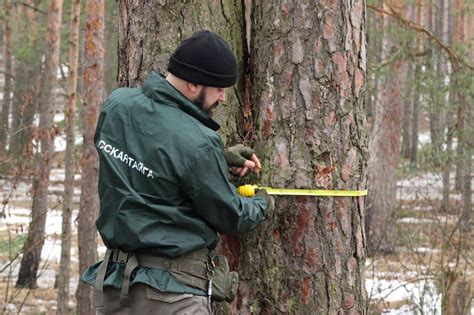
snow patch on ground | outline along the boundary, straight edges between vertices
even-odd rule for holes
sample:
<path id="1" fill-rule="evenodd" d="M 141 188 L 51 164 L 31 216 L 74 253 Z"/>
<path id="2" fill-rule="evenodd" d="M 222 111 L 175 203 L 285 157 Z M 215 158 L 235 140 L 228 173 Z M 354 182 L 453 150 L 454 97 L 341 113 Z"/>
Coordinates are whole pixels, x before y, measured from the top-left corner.
<path id="1" fill-rule="evenodd" d="M 390 314 L 417 314 L 421 311 L 426 314 L 440 314 L 441 306 L 441 296 L 438 291 L 433 280 L 426 280 L 408 281 L 395 279 L 387 280 L 375 277 L 366 279 L 366 287 L 368 295 L 371 300 L 376 300 L 384 302 L 410 301 L 410 305 L 405 306 L 401 309 L 396 310 L 392 310 Z M 398 311 L 407 312 L 409 313 L 398 313 Z"/>
<path id="2" fill-rule="evenodd" d="M 431 143 L 431 137 L 430 132 L 421 132 L 423 133 L 419 133 L 418 138 L 418 148 L 421 148 L 423 146 Z"/>
<path id="3" fill-rule="evenodd" d="M 66 150 L 66 136 L 67 135 L 63 134 L 56 137 L 55 136 L 54 143 L 54 151 L 57 152 L 61 152 Z M 81 145 L 83 142 L 83 138 L 81 137 L 76 137 L 75 141 L 75 145 Z"/>
<path id="4" fill-rule="evenodd" d="M 64 121 L 65 120 L 65 116 L 64 113 L 57 113 L 54 115 L 54 119 L 53 120 L 55 123 Z"/>
<path id="5" fill-rule="evenodd" d="M 65 172 L 64 168 L 60 168 L 62 169 L 52 169 L 50 173 L 50 181 L 54 181 L 63 182 L 65 179 Z M 74 178 L 75 181 L 79 181 L 81 178 L 81 174 L 76 174 L 75 173 Z M 80 189 L 78 192 L 80 193 Z M 76 194 L 76 191 L 75 192 Z"/>
<path id="6" fill-rule="evenodd" d="M 432 219 L 416 218 L 411 217 L 408 217 L 400 219 L 399 218 L 398 222 L 408 224 L 429 224 L 437 222 L 437 221 Z"/>
<path id="7" fill-rule="evenodd" d="M 441 174 L 429 172 L 423 174 L 413 175 L 406 178 L 402 179 L 397 182 L 397 199 L 404 201 L 429 200 L 442 200 L 442 192 L 443 186 Z M 461 194 L 450 193 L 450 200 L 461 200 Z M 454 179 L 454 171 L 450 180 L 450 191 L 453 191 Z M 474 177 L 472 182 L 474 186 Z"/>

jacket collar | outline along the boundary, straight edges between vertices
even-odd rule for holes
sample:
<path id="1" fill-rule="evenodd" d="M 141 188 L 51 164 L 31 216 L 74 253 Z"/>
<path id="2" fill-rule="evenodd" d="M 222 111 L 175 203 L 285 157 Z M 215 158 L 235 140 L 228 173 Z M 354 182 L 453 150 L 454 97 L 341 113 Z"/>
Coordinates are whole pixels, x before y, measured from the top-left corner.
<path id="1" fill-rule="evenodd" d="M 217 131 L 221 126 L 216 122 L 204 111 L 184 96 L 167 81 L 165 79 L 162 75 L 152 71 L 147 80 L 143 83 L 142 88 L 143 93 L 147 96 L 160 103 L 164 103 L 171 106 L 178 107 L 185 112 L 198 120 L 212 130 Z"/>

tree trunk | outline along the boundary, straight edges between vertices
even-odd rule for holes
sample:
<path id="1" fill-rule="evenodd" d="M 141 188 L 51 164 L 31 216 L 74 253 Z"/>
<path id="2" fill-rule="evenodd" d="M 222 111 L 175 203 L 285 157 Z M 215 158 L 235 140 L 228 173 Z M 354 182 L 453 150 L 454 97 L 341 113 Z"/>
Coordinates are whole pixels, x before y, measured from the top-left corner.
<path id="1" fill-rule="evenodd" d="M 442 196 L 443 194 L 441 210 L 444 212 L 449 212 L 450 208 L 450 192 L 451 188 L 450 183 L 450 179 L 452 167 L 452 158 L 453 152 L 452 148 L 453 142 L 455 124 L 454 119 L 454 106 L 455 102 L 452 91 L 449 94 L 449 103 L 452 104 L 448 109 L 446 116 L 446 123 L 447 127 L 446 142 L 445 157 L 443 167 L 443 185 Z"/>
<path id="2" fill-rule="evenodd" d="M 440 51 L 433 53 L 429 53 L 427 60 L 427 70 L 437 76 L 432 79 L 439 83 L 435 89 L 431 88 L 429 92 L 430 94 L 430 99 L 428 102 L 428 107 L 430 126 L 430 131 L 433 161 L 436 167 L 443 165 L 442 160 L 442 149 L 444 129 L 445 127 L 443 123 L 445 115 L 445 110 L 446 105 L 445 98 L 446 94 L 440 91 L 444 91 L 445 83 L 444 77 L 445 77 L 445 61 Z M 435 29 L 436 36 L 441 39 L 443 38 L 443 27 L 444 1 L 440 3 L 434 4 L 429 1 L 430 24 L 426 27 L 429 29 Z"/>
<path id="3" fill-rule="evenodd" d="M 419 132 L 419 114 L 421 106 L 420 83 L 420 78 L 422 74 L 422 61 L 420 57 L 417 57 L 414 73 L 414 77 L 416 84 L 417 88 L 413 91 L 413 108 L 412 130 L 411 134 L 412 138 L 411 143 L 412 146 L 411 151 L 410 161 L 412 166 L 416 167 L 417 163 L 418 156 Z M 424 5 L 423 0 L 416 0 L 416 23 L 423 26 L 424 22 L 423 20 L 424 14 Z M 417 52 L 422 53 L 424 49 L 423 38 L 423 34 L 418 31 L 416 40 Z"/>
<path id="4" fill-rule="evenodd" d="M 105 86 L 104 75 L 104 0 L 86 0 L 86 30 L 85 53 L 84 86 L 83 140 L 83 153 L 81 161 L 82 172 L 81 191 L 78 230 L 79 262 L 79 271 L 81 275 L 89 266 L 97 261 L 97 232 L 95 225 L 99 204 L 97 187 L 98 179 L 98 158 L 93 139 L 99 112 L 104 99 Z M 80 282 L 76 291 L 78 315 L 94 314 L 93 301 L 93 290 L 90 286 Z"/>
<path id="5" fill-rule="evenodd" d="M 415 92 L 413 86 L 414 82 L 418 80 L 414 75 L 414 69 L 410 63 L 407 67 L 407 78 L 404 87 L 404 97 L 402 131 L 402 139 L 401 152 L 402 156 L 406 159 L 410 159 L 412 155 L 412 143 L 413 109 L 413 98 L 412 96 Z"/>
<path id="6" fill-rule="evenodd" d="M 472 300 L 471 293 L 473 289 L 471 283 L 472 280 L 467 276 L 457 272 L 449 271 L 445 273 L 445 282 L 446 292 L 443 297 L 442 304 L 442 315 L 471 315 L 471 308 Z"/>
<path id="7" fill-rule="evenodd" d="M 3 91 L 3 100 L 0 125 L 0 155 L 3 155 L 6 149 L 9 126 L 9 118 L 11 101 L 12 83 L 12 56 L 11 52 L 12 48 L 12 40 L 11 20 L 13 11 L 12 8 L 11 0 L 4 0 L 4 11 L 6 17 L 4 21 L 3 40 L 4 48 L 3 52 L 4 66 L 4 77 L 5 79 Z"/>
<path id="8" fill-rule="evenodd" d="M 458 143 L 456 150 L 456 162 L 455 185 L 455 189 L 462 192 L 463 182 L 463 168 L 465 158 L 464 153 L 464 146 L 462 145 L 464 142 L 464 124 L 465 104 L 464 95 L 461 91 L 462 80 L 460 71 L 455 71 L 453 83 L 455 86 L 454 90 L 457 107 L 457 117 L 456 132 Z M 465 43 L 464 10 L 464 0 L 455 0 L 453 6 L 453 45 L 459 47 Z"/>
<path id="9" fill-rule="evenodd" d="M 463 117 L 465 130 L 464 131 L 463 143 L 459 144 L 463 146 L 464 155 L 462 171 L 463 183 L 462 197 L 463 205 L 461 217 L 461 230 L 465 233 L 465 237 L 469 237 L 468 233 L 471 231 L 472 223 L 472 177 L 472 159 L 474 152 L 474 140 L 473 142 L 474 129 L 472 124 L 474 120 L 474 92 L 471 84 L 471 90 L 468 85 L 460 91 L 467 91 L 466 94 L 464 104 L 465 109 Z M 464 27 L 466 35 L 464 44 L 467 48 L 467 60 L 474 60 L 474 22 L 473 15 L 474 5 L 471 1 L 466 4 L 466 12 L 470 12 L 470 14 L 466 14 Z M 472 83 L 473 70 L 462 69 L 463 73 L 463 81 L 465 85 L 470 79 Z"/>
<path id="10" fill-rule="evenodd" d="M 29 226 L 28 236 L 23 249 L 23 256 L 16 286 L 18 287 L 36 288 L 37 273 L 41 256 L 41 252 L 45 238 L 45 230 L 46 216 L 48 207 L 47 203 L 50 169 L 53 156 L 55 130 L 53 123 L 55 96 L 54 90 L 56 86 L 57 79 L 57 71 L 59 64 L 60 42 L 60 32 L 63 0 L 52 0 L 49 6 L 48 20 L 47 43 L 48 48 L 45 60 L 45 69 L 43 78 L 44 86 L 40 100 L 40 117 L 38 129 L 38 135 L 41 147 L 36 158 L 36 175 L 33 180 L 33 202 L 31 214 L 32 219 Z"/>
<path id="11" fill-rule="evenodd" d="M 370 147 L 371 155 L 368 166 L 368 182 L 369 192 L 367 200 L 366 232 L 368 250 L 382 252 L 391 250 L 395 236 L 395 223 L 396 185 L 397 180 L 395 171 L 399 163 L 402 106 L 402 95 L 401 86 L 397 82 L 404 82 L 403 76 L 406 75 L 406 63 L 399 58 L 389 65 L 389 69 L 381 82 L 379 94 L 380 103 L 376 104 L 376 112 Z M 390 34 L 385 34 L 382 48 L 383 60 L 386 60 L 396 44 L 391 38 Z M 402 12 L 403 2 L 387 1 L 389 5 L 398 12 Z M 384 20 L 384 30 L 388 25 L 388 21 Z"/>
<path id="12" fill-rule="evenodd" d="M 70 261 L 71 239 L 72 234 L 71 229 L 71 221 L 73 205 L 75 162 L 75 124 L 77 80 L 78 74 L 79 40 L 80 13 L 81 7 L 81 0 L 74 0 L 72 4 L 69 42 L 70 46 L 69 57 L 69 64 L 68 85 L 67 89 L 68 97 L 65 110 L 66 126 L 65 180 L 64 186 L 62 224 L 61 245 L 61 257 L 58 275 L 57 309 L 56 314 L 60 315 L 70 313 L 68 306 L 69 299 Z"/>
<path id="13" fill-rule="evenodd" d="M 366 73 L 365 2 L 359 1 L 350 6 L 327 3 L 305 5 L 299 1 L 262 3 L 256 1 L 253 8 L 248 7 L 251 2 L 226 2 L 203 1 L 185 5 L 168 4 L 163 1 L 145 3 L 135 0 L 121 0 L 120 6 L 119 51 L 119 80 L 121 85 L 130 86 L 138 85 L 152 69 L 164 70 L 169 55 L 180 41 L 198 29 L 207 28 L 220 34 L 231 43 L 240 61 L 241 74 L 235 97 L 229 96 L 228 106 L 221 106 L 217 119 L 223 126 L 224 139 L 228 142 L 241 141 L 254 144 L 265 165 L 260 183 L 280 187 L 324 187 L 330 189 L 362 189 L 367 153 L 363 100 Z M 356 198 L 331 198 L 283 197 L 278 199 L 276 209 L 260 227 L 245 237 L 224 237 L 222 248 L 232 267 L 240 270 L 242 280 L 238 298 L 232 305 L 232 313 L 247 314 L 251 311 L 255 313 L 366 313 L 366 301 L 363 274 L 365 255 L 363 228 L 363 200 Z M 217 312 L 225 312 L 220 305 Z M 177 30 L 177 35 L 169 30 Z"/>
<path id="14" fill-rule="evenodd" d="M 226 2 L 202 1 L 197 1 L 192 4 L 161 1 L 150 1 L 146 3 L 136 0 L 120 0 L 119 5 L 119 86 L 137 86 L 146 78 L 151 70 L 165 73 L 169 57 L 181 40 L 189 36 L 194 32 L 201 29 L 213 30 L 219 34 L 231 44 L 239 61 L 246 54 L 245 27 L 243 20 L 243 9 L 241 1 L 235 0 Z M 244 130 L 238 128 L 237 109 L 248 104 L 244 86 L 250 84 L 244 75 L 241 75 L 235 88 L 227 90 L 226 95 L 227 100 L 225 106 L 219 106 L 214 113 L 214 117 L 221 126 L 221 135 L 224 143 L 234 143 L 239 140 L 252 138 Z M 239 62 L 239 74 L 246 74 L 245 63 Z M 251 121 L 252 115 L 248 111 L 246 121 Z M 158 42 L 152 38 L 160 38 Z M 144 19 L 148 23 L 143 23 Z"/>
<path id="15" fill-rule="evenodd" d="M 451 88 L 448 92 L 448 105 L 446 115 L 446 146 L 444 163 L 443 168 L 443 190 L 442 211 L 447 212 L 450 210 L 450 198 L 449 194 L 451 189 L 450 182 L 453 160 L 453 153 L 452 148 L 454 133 L 456 104 L 454 94 Z M 447 43 L 452 44 L 452 28 L 450 22 L 452 11 L 452 6 L 450 1 L 440 0 L 440 9 L 443 8 L 443 25 L 442 30 L 443 34 L 443 38 Z M 445 76 L 449 76 L 449 83 L 453 82 L 452 67 L 446 66 L 446 72 Z"/>
<path id="16" fill-rule="evenodd" d="M 12 117 L 10 130 L 9 147 L 9 154 L 14 158 L 31 158 L 31 142 L 33 135 L 34 126 L 33 119 L 38 109 L 38 100 L 40 97 L 44 82 L 41 77 L 43 72 L 41 58 L 43 54 L 42 34 L 38 26 L 38 18 L 36 12 L 27 6 L 21 6 L 18 15 L 19 40 L 23 45 L 24 51 L 15 56 L 15 77 L 13 90 L 12 109 L 11 107 Z M 25 2 L 26 5 L 32 5 L 31 0 Z"/>
<path id="17" fill-rule="evenodd" d="M 458 144 L 456 148 L 456 162 L 455 185 L 455 189 L 462 192 L 465 171 L 463 169 L 466 158 L 464 149 L 465 137 L 464 114 L 465 116 L 466 103 L 465 96 L 463 93 L 461 85 L 464 83 L 460 71 L 455 71 L 454 76 L 454 83 L 455 87 L 453 90 L 456 95 L 457 105 L 458 105 L 457 126 L 457 136 Z M 453 46 L 458 47 L 466 44 L 465 27 L 465 4 L 464 0 L 455 0 L 453 6 L 453 14 L 454 18 L 453 25 Z"/>
<path id="18" fill-rule="evenodd" d="M 402 127 L 401 150 L 401 155 L 405 160 L 410 160 L 412 153 L 412 141 L 413 113 L 413 95 L 415 92 L 415 85 L 418 79 L 414 74 L 414 62 L 407 62 L 407 74 L 403 89 L 404 94 L 403 97 L 403 110 L 402 108 L 403 116 Z M 411 20 L 415 20 L 417 11 L 416 9 L 416 5 L 410 3 L 406 7 L 406 12 L 407 18 Z M 380 45 L 379 51 L 382 50 Z M 415 57 L 410 60 L 415 60 Z"/>
<path id="19" fill-rule="evenodd" d="M 366 102 L 366 112 L 369 120 L 373 122 L 375 113 L 374 109 L 378 98 L 379 84 L 381 73 L 380 69 L 377 68 L 382 62 L 382 56 L 381 52 L 383 32 L 383 28 L 382 28 L 384 17 L 383 15 L 377 14 L 371 11 L 367 11 L 367 33 L 371 34 L 370 43 L 368 46 L 368 54 L 374 58 L 373 67 L 368 69 L 367 91 Z M 376 5 L 380 7 L 382 6 L 382 0 L 377 0 Z"/>
<path id="20" fill-rule="evenodd" d="M 255 2 L 252 14 L 250 61 L 252 82 L 251 86 L 252 104 L 258 118 L 255 125 L 263 166 L 260 184 L 281 187 L 337 189 L 362 189 L 367 153 L 364 106 L 366 64 L 365 17 L 365 2 L 337 3 L 324 1 L 308 4 L 299 1 Z M 269 314 L 276 313 L 317 314 L 352 313 L 363 314 L 367 311 L 363 276 L 365 257 L 363 223 L 363 198 L 280 197 L 276 199 L 276 209 L 260 227 L 241 239 L 242 244 L 237 256 L 242 278 L 237 304 L 240 314 L 258 313 Z"/>

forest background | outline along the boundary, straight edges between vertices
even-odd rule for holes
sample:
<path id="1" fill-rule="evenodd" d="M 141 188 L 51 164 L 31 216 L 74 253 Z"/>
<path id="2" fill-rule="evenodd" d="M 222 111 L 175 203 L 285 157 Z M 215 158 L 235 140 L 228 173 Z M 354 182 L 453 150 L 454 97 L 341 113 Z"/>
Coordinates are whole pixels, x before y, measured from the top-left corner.
<path id="1" fill-rule="evenodd" d="M 316 5 L 300 1 L 175 1 L 152 1 L 140 4 L 133 1 L 65 0 L 3 0 L 1 19 L 0 93 L 1 105 L 0 130 L 0 313 L 91 313 L 91 290 L 78 284 L 78 275 L 89 264 L 99 259 L 105 250 L 93 226 L 97 212 L 97 165 L 92 140 L 97 113 L 106 95 L 119 86 L 138 86 L 151 69 L 164 71 L 167 57 L 181 39 L 202 28 L 212 29 L 229 40 L 241 61 L 241 80 L 215 118 L 223 125 L 222 136 L 227 145 L 240 142 L 259 147 L 267 176 L 248 179 L 287 187 L 337 189 L 369 189 L 368 197 L 331 201 L 289 197 L 278 197 L 275 217 L 248 238 L 223 238 L 222 250 L 243 276 L 238 299 L 231 305 L 215 305 L 219 313 L 303 313 L 340 311 L 373 314 L 474 314 L 474 260 L 472 222 L 472 186 L 474 66 L 474 3 L 469 0 L 414 0 L 320 1 Z M 286 109 L 285 95 L 292 95 L 294 110 Z M 298 172 L 310 168 L 310 179 Z M 311 42 L 322 44 L 308 50 Z M 310 70 L 303 64 L 312 59 Z M 288 239 L 291 247 L 279 243 Z M 301 274 L 293 271 L 303 265 Z"/>

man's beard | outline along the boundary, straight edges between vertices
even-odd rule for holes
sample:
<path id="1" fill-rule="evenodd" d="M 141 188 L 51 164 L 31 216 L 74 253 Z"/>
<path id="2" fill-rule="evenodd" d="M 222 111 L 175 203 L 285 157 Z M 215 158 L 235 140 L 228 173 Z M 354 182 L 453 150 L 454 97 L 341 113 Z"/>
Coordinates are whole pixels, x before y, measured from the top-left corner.
<path id="1" fill-rule="evenodd" d="M 207 109 L 204 108 L 204 104 L 206 97 L 206 89 L 204 86 L 201 90 L 194 103 L 200 108 L 204 111 L 211 117 L 212 117 L 213 113 L 213 111 L 219 104 L 218 100 L 214 103 Z"/>

